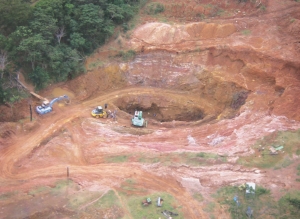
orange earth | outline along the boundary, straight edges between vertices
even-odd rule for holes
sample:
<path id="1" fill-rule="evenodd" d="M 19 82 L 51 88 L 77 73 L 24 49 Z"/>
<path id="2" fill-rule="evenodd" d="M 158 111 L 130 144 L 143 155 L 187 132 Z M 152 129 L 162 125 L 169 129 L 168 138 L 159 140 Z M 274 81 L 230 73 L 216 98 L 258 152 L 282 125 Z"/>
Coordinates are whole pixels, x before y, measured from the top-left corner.
<path id="1" fill-rule="evenodd" d="M 203 210 L 206 204 L 212 200 L 211 194 L 223 186 L 240 184 L 251 181 L 270 189 L 275 198 L 280 198 L 283 190 L 300 189 L 300 184 L 296 182 L 296 167 L 300 163 L 298 155 L 293 154 L 291 165 L 276 170 L 246 167 L 236 162 L 239 158 L 253 155 L 255 151 L 251 146 L 260 139 L 278 131 L 292 131 L 300 128 L 300 3 L 290 0 L 265 0 L 241 2 L 236 0 L 218 1 L 198 0 L 181 1 L 159 0 L 165 7 L 164 13 L 154 16 L 147 15 L 145 7 L 132 23 L 132 29 L 126 33 L 117 32 L 108 43 L 86 59 L 86 73 L 65 83 L 53 84 L 38 94 L 50 100 L 66 93 L 71 99 L 71 104 L 55 103 L 53 112 L 45 115 L 33 114 L 33 122 L 29 116 L 29 103 L 33 108 L 42 102 L 33 96 L 12 106 L 1 106 L 0 143 L 0 218 L 136 218 L 124 196 L 146 196 L 151 193 L 167 193 L 174 197 L 177 203 L 174 209 L 180 208 L 184 219 L 210 218 L 209 214 Z M 218 155 L 219 159 L 210 159 L 203 165 L 191 165 L 181 162 L 180 157 L 172 155 L 166 163 L 165 158 L 172 154 L 185 154 L 182 152 L 203 152 Z M 102 209 L 89 208 L 109 191 L 113 191 L 120 203 L 119 207 Z M 94 106 L 108 104 L 108 109 L 117 113 L 117 119 L 95 119 L 89 115 Z M 143 110 L 148 126 L 144 128 L 132 127 L 130 121 L 135 109 Z M 64 194 L 50 195 L 48 191 L 55 187 L 57 181 L 69 178 L 70 185 Z M 229 211 L 219 206 L 215 211 L 216 218 L 230 218 Z M 86 199 L 72 208 L 69 204 L 74 195 L 81 193 Z M 136 55 L 130 58 L 115 56 L 121 51 L 135 50 Z M 196 193 L 200 193 L 205 201 L 200 202 L 192 197 Z M 125 189 L 130 180 L 135 183 L 135 190 Z M 191 158 L 194 163 L 203 163 L 202 158 Z M 113 159 L 128 158 L 121 162 Z M 36 188 L 45 188 L 35 193 Z M 300 147 L 299 141 L 294 147 Z"/>

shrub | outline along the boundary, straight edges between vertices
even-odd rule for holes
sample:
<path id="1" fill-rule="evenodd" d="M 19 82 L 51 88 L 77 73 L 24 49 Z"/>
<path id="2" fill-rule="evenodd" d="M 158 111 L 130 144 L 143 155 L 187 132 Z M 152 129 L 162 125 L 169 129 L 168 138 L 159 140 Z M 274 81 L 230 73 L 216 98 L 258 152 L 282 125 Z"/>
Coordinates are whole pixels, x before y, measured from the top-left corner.
<path id="1" fill-rule="evenodd" d="M 125 61 L 127 61 L 134 58 L 136 56 L 136 52 L 133 50 L 130 50 L 126 51 L 120 51 L 117 55 L 117 57 L 123 57 L 121 58 Z"/>
<path id="2" fill-rule="evenodd" d="M 153 15 L 158 14 L 164 12 L 165 9 L 164 5 L 163 5 L 159 3 L 153 3 L 149 4 L 146 8 L 146 13 L 150 15 Z"/>

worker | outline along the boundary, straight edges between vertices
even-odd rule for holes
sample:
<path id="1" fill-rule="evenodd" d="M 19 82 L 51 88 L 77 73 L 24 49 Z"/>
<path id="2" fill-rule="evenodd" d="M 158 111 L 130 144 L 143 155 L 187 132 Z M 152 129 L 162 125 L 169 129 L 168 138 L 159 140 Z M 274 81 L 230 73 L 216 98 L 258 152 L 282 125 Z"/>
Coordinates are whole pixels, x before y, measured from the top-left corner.
<path id="1" fill-rule="evenodd" d="M 105 105 L 105 109 L 107 109 L 108 104 L 106 102 Z"/>

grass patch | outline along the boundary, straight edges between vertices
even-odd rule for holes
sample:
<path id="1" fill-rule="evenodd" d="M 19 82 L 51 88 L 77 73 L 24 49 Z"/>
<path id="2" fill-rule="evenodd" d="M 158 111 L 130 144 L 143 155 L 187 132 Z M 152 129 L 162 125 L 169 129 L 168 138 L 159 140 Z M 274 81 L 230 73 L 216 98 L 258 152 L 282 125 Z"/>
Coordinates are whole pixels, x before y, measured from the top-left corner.
<path id="1" fill-rule="evenodd" d="M 120 202 L 118 198 L 113 190 L 109 190 L 105 195 L 94 204 L 95 207 L 101 207 L 106 208 L 111 207 L 115 205 L 121 206 Z"/>
<path id="2" fill-rule="evenodd" d="M 161 192 L 163 193 L 157 193 L 149 194 L 146 196 L 132 196 L 128 198 L 126 196 L 127 200 L 128 206 L 133 218 L 149 219 L 158 218 L 165 218 L 165 216 L 161 213 L 163 210 L 167 210 L 177 214 L 179 215 L 174 218 L 179 219 L 184 219 L 183 214 L 181 211 L 181 207 L 175 199 L 170 194 Z M 152 202 L 150 205 L 146 206 L 142 206 L 142 201 L 146 199 L 147 197 L 151 198 Z M 157 207 L 156 202 L 159 196 L 160 197 L 164 200 L 163 201 L 162 207 Z"/>
<path id="3" fill-rule="evenodd" d="M 139 156 L 138 161 L 138 162 L 145 163 L 151 163 L 149 164 L 153 163 L 157 163 L 160 162 L 160 158 L 158 157 L 150 157 L 146 155 L 143 154 Z"/>
<path id="4" fill-rule="evenodd" d="M 204 208 L 204 211 L 209 212 L 213 212 L 216 206 L 217 205 L 213 202 L 208 202 Z"/>
<path id="5" fill-rule="evenodd" d="M 60 180 L 56 183 L 55 187 L 51 189 L 51 193 L 55 194 L 64 192 L 69 187 L 74 187 L 77 185 L 71 180 L 68 179 L 64 180 Z"/>
<path id="6" fill-rule="evenodd" d="M 219 189 L 213 196 L 218 204 L 227 206 L 232 218 L 235 219 L 245 219 L 249 218 L 246 213 L 249 206 L 253 212 L 251 218 L 271 218 L 278 213 L 278 202 L 274 201 L 271 195 L 269 190 L 259 186 L 256 187 L 255 194 L 248 195 L 245 193 L 245 189 L 246 188 L 242 189 L 236 186 L 229 186 Z"/>
<path id="7" fill-rule="evenodd" d="M 267 9 L 267 7 L 266 6 L 262 4 L 259 8 L 260 8 L 260 10 L 265 12 Z"/>
<path id="8" fill-rule="evenodd" d="M 75 210 L 86 204 L 95 200 L 99 197 L 100 197 L 101 193 L 97 192 L 84 191 L 84 192 L 77 193 L 68 197 L 68 207 L 74 210 Z"/>
<path id="9" fill-rule="evenodd" d="M 247 29 L 243 30 L 242 29 L 241 33 L 246 36 L 249 36 L 251 34 L 251 30 Z"/>
<path id="10" fill-rule="evenodd" d="M 201 203 L 202 201 L 203 203 L 204 198 L 203 197 L 200 193 L 194 193 L 193 196 L 194 199 Z"/>
<path id="11" fill-rule="evenodd" d="M 125 196 L 135 196 L 137 194 L 146 194 L 148 191 L 142 187 L 141 187 L 136 183 L 134 179 L 128 179 L 122 183 L 120 187 L 120 194 L 124 195 Z"/>
<path id="12" fill-rule="evenodd" d="M 49 192 L 51 188 L 47 186 L 42 186 L 38 187 L 34 189 L 29 191 L 28 194 L 29 195 L 35 196 L 36 195 L 47 193 Z"/>
<path id="13" fill-rule="evenodd" d="M 280 210 L 279 214 L 284 216 L 280 217 L 281 218 L 287 219 L 292 218 L 299 218 L 300 206 L 300 191 L 294 191 L 289 193 L 288 193 L 282 197 L 279 201 L 279 207 L 280 205 L 279 212 Z"/>
<path id="14" fill-rule="evenodd" d="M 222 163 L 226 162 L 226 157 L 220 157 L 218 154 L 200 152 L 200 153 L 187 152 L 179 153 L 173 152 L 175 153 L 164 153 L 163 155 L 153 154 L 143 154 L 145 153 L 131 154 L 124 155 L 122 156 L 108 157 L 106 161 L 109 162 L 125 162 L 127 157 L 127 161 L 132 159 L 142 163 L 160 163 L 160 164 L 165 166 L 174 165 L 182 165 L 199 166 L 210 165 L 208 164 L 219 162 L 217 163 Z"/>
<path id="15" fill-rule="evenodd" d="M 0 195 L 0 200 L 4 200 L 9 199 L 16 195 L 17 195 L 18 192 L 16 191 L 12 192 L 5 193 Z"/>
<path id="16" fill-rule="evenodd" d="M 121 156 L 116 156 L 106 157 L 105 160 L 107 163 L 120 163 L 127 162 L 128 158 L 128 156 L 126 155 L 119 155 Z"/>
<path id="17" fill-rule="evenodd" d="M 128 61 L 134 59 L 136 55 L 136 52 L 133 50 L 130 50 L 126 51 L 121 51 L 115 56 L 118 57 L 119 57 L 123 59 L 123 61 Z"/>
<path id="18" fill-rule="evenodd" d="M 104 66 L 104 62 L 103 62 L 99 60 L 98 60 L 94 62 L 93 62 L 88 65 L 88 70 L 91 70 L 96 69 L 100 67 L 100 68 Z"/>
<path id="19" fill-rule="evenodd" d="M 300 129 L 294 131 L 285 131 L 275 132 L 258 140 L 252 147 L 256 151 L 253 155 L 246 157 L 241 157 L 238 161 L 239 164 L 244 165 L 249 167 L 270 168 L 276 168 L 274 169 L 284 168 L 288 166 L 293 162 L 291 158 L 293 155 L 299 153 L 300 145 Z M 283 146 L 283 150 L 278 150 L 276 155 L 272 155 L 270 148 L 278 148 L 279 146 Z"/>
<path id="20" fill-rule="evenodd" d="M 210 158 L 214 159 L 217 159 L 219 156 L 216 154 L 201 152 L 199 153 L 198 154 L 197 152 L 196 157 L 199 157 L 207 159 L 212 159 Z"/>

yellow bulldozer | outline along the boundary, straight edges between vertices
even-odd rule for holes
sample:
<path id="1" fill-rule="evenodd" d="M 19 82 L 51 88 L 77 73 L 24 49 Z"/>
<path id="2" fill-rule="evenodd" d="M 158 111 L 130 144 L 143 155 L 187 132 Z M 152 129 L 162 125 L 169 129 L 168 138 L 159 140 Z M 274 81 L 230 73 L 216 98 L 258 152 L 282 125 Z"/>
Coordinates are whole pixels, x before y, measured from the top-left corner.
<path id="1" fill-rule="evenodd" d="M 107 116 L 108 116 L 106 111 L 104 110 L 103 109 L 101 106 L 97 106 L 93 111 L 92 109 L 91 115 L 96 118 L 107 118 Z"/>

